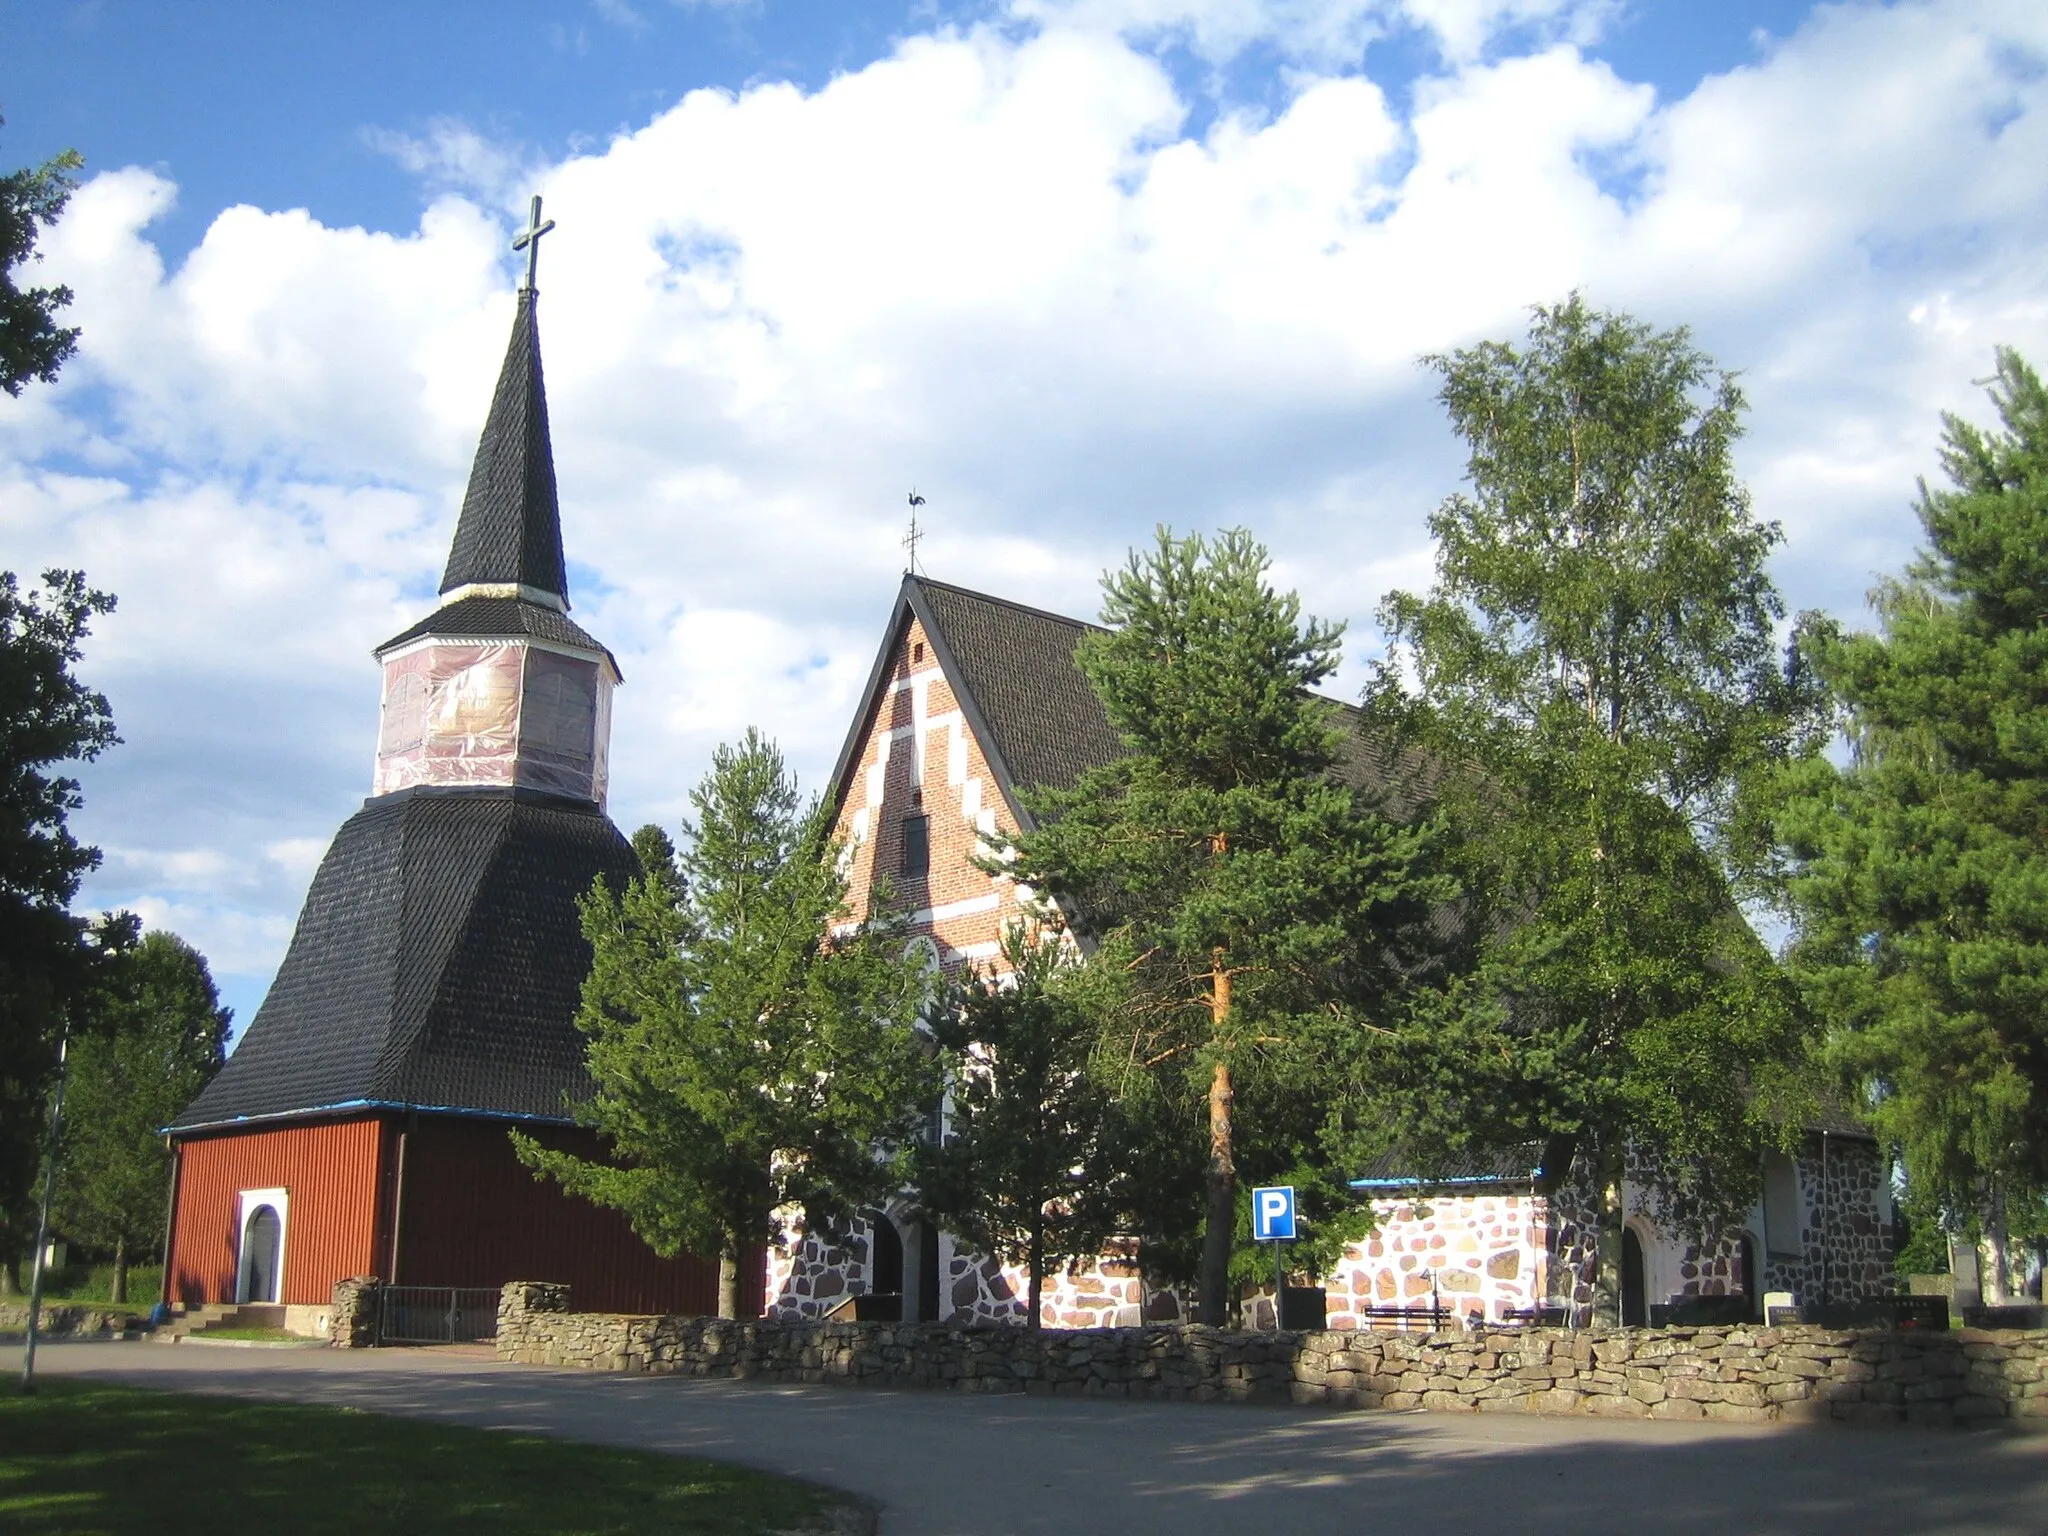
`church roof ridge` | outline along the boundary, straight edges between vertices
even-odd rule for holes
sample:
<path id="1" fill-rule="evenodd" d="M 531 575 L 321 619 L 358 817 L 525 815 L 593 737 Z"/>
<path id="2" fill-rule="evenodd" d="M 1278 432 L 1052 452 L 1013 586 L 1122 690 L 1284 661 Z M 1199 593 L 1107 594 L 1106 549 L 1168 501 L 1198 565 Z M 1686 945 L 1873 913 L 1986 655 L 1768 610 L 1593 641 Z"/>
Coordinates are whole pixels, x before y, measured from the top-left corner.
<path id="1" fill-rule="evenodd" d="M 1102 626 L 915 573 L 905 573 L 864 692 L 829 782 L 831 799 L 843 802 L 864 736 L 881 696 L 904 625 L 912 617 L 922 624 L 970 728 L 988 758 L 998 789 L 1022 827 L 1036 824 L 1023 796 L 1030 790 L 1071 786 L 1088 770 L 1113 762 L 1128 750 L 1075 659 L 1075 647 L 1086 632 L 1104 632 Z M 1427 791 L 1436 774 L 1412 754 L 1393 747 L 1355 702 L 1314 694 L 1335 710 L 1344 730 L 1334 777 L 1357 790 L 1388 799 L 1389 807 L 1404 815 Z"/>
<path id="2" fill-rule="evenodd" d="M 1093 621 L 1080 619 L 990 593 L 939 580 L 921 573 L 906 573 L 905 584 L 914 583 L 921 587 L 941 590 L 952 594 L 1078 629 L 1106 632 L 1106 627 Z"/>
<path id="3" fill-rule="evenodd" d="M 536 314 L 537 291 L 529 287 L 520 290 L 508 347 L 479 442 L 440 590 L 443 594 L 471 585 L 524 587 L 560 598 L 567 607 L 567 582 Z"/>

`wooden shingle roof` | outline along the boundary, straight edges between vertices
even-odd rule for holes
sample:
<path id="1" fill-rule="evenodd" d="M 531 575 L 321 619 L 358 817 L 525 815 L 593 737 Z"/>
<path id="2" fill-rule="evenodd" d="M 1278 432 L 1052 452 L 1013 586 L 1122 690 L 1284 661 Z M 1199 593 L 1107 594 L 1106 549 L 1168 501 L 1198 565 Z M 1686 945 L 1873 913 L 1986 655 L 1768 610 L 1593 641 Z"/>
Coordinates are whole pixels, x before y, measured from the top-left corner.
<path id="1" fill-rule="evenodd" d="M 472 584 L 521 586 L 567 600 L 567 583 L 536 316 L 537 295 L 530 289 L 520 293 L 511 337 L 479 444 L 440 591 L 444 593 Z"/>
<path id="2" fill-rule="evenodd" d="M 602 874 L 615 891 L 639 872 L 631 847 L 597 806 L 516 789 L 422 787 L 374 798 L 344 824 L 319 867 L 282 966 L 254 1020 L 219 1074 L 171 1127 L 184 1132 L 276 1117 L 401 1107 L 565 1122 L 571 1101 L 589 1094 L 582 1037 L 572 1024 L 591 953 L 582 937 L 576 901 Z"/>
<path id="3" fill-rule="evenodd" d="M 563 612 L 538 603 L 511 597 L 473 595 L 447 603 L 375 649 L 379 657 L 420 638 L 487 639 L 530 638 L 604 654 L 609 659 L 612 654 Z M 615 675 L 618 671 L 615 659 L 612 663 Z"/>
<path id="4" fill-rule="evenodd" d="M 1034 825 L 1018 791 L 1069 787 L 1084 773 L 1125 756 L 1125 745 L 1074 658 L 1078 642 L 1099 626 L 917 575 L 906 575 L 863 697 L 831 779 L 836 802 L 843 800 L 906 624 L 917 618 L 1020 826 Z M 1411 811 L 1428 776 L 1419 763 L 1396 755 L 1354 706 L 1329 701 L 1345 736 L 1334 775 L 1359 790 L 1381 797 L 1394 815 Z"/>

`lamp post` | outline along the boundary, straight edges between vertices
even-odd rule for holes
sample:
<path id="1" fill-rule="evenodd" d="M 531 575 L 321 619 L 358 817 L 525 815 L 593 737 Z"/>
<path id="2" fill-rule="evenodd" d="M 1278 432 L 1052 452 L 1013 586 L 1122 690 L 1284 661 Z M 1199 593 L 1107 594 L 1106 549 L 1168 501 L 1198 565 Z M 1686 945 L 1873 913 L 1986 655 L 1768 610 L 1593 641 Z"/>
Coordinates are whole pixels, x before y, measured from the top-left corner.
<path id="1" fill-rule="evenodd" d="M 60 1037 L 57 1086 L 53 1100 L 45 1151 L 44 1179 L 34 1253 L 21 1384 L 23 1395 L 32 1395 L 35 1390 L 34 1371 L 39 1332 L 40 1310 L 47 1256 L 50 1212 L 59 1155 L 59 1138 L 63 1103 L 68 1076 L 68 1013 Z"/>

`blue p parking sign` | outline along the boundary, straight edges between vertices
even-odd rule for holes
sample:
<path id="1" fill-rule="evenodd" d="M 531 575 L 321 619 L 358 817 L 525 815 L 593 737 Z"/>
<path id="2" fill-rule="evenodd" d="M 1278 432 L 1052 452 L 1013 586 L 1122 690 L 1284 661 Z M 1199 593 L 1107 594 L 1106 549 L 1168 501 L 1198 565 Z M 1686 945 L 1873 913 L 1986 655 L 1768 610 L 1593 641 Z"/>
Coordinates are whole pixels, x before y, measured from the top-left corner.
<path id="1" fill-rule="evenodd" d="M 1294 1241 L 1296 1236 L 1295 1191 L 1292 1186 L 1254 1188 L 1252 1195 L 1253 1236 L 1256 1241 Z"/>

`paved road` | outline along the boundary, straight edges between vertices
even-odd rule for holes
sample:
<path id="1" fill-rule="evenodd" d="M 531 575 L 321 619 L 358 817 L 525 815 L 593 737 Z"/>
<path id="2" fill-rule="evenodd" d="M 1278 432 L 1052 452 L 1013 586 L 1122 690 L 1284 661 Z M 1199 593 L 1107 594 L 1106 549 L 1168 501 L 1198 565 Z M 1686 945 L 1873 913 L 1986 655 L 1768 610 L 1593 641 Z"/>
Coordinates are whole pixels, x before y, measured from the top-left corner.
<path id="1" fill-rule="evenodd" d="M 1021 1536 L 1025 1533 L 1394 1533 L 1456 1532 L 1460 1536 L 1742 1536 L 1747 1533 L 1931 1536 L 1935 1533 L 2048 1533 L 2048 1433 L 1835 1426 L 1809 1429 L 1462 1415 L 1345 1413 L 1241 1406 L 1126 1403 L 624 1377 L 501 1365 L 477 1352 L 398 1350 L 352 1353 L 81 1343 L 44 1346 L 42 1369 L 178 1389 L 359 1406 L 367 1410 L 723 1459 L 801 1476 L 858 1493 L 880 1506 L 883 1536 Z"/>

